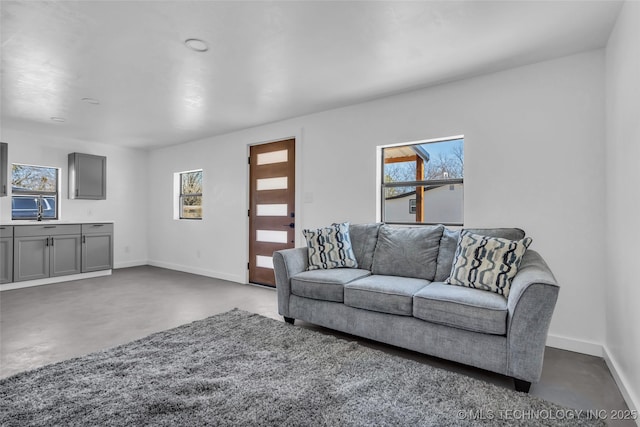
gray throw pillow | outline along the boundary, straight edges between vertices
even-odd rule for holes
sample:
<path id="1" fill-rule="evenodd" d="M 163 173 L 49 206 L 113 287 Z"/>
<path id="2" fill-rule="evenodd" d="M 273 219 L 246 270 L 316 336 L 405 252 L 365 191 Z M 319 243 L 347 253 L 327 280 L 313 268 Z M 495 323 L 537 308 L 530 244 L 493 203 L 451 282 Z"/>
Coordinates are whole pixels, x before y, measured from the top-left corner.
<path id="1" fill-rule="evenodd" d="M 373 274 L 419 278 L 432 281 L 435 275 L 440 241 L 444 229 L 443 225 L 418 227 L 394 227 L 384 224 L 380 228 L 374 254 L 372 270 Z"/>

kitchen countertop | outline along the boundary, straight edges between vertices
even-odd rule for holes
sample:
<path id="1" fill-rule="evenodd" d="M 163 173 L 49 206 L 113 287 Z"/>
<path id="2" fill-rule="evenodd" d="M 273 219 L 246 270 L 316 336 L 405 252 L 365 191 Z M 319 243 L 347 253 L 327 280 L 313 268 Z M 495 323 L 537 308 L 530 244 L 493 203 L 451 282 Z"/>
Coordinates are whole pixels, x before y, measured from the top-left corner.
<path id="1" fill-rule="evenodd" d="M 27 226 L 32 225 L 63 224 L 77 224 L 110 223 L 114 223 L 114 220 L 99 220 L 95 221 L 81 220 L 44 220 L 40 221 L 34 220 L 10 220 L 0 222 L 0 226 Z"/>

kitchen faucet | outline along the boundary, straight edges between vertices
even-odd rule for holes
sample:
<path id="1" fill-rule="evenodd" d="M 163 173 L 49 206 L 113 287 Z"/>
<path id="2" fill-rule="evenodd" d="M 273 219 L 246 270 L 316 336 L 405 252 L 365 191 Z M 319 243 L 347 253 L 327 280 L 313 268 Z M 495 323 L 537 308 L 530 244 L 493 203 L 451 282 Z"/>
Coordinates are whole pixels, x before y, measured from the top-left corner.
<path id="1" fill-rule="evenodd" d="M 37 221 L 42 221 L 43 214 L 42 197 L 40 196 L 37 200 Z"/>

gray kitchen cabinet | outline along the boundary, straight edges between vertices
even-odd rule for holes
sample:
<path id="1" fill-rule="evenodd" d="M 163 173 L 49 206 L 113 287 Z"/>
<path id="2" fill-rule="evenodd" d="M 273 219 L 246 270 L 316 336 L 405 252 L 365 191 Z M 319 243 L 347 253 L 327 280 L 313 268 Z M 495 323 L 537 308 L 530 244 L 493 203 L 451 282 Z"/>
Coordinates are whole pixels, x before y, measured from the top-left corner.
<path id="1" fill-rule="evenodd" d="M 9 283 L 13 281 L 13 226 L 0 226 L 0 284 L 5 283 Z"/>
<path id="2" fill-rule="evenodd" d="M 7 196 L 8 176 L 8 144 L 0 141 L 0 197 Z"/>
<path id="3" fill-rule="evenodd" d="M 24 237 L 14 237 L 14 281 L 17 282 L 27 280 L 41 279 L 50 277 L 50 273 L 49 262 L 50 258 L 49 249 L 49 236 L 28 236 Z"/>
<path id="4" fill-rule="evenodd" d="M 38 225 L 18 226 L 14 227 L 14 262 L 13 266 L 14 282 L 39 279 L 64 275 L 77 274 L 81 272 L 81 225 Z"/>
<path id="5" fill-rule="evenodd" d="M 113 224 L 107 223 L 94 223 L 90 224 L 82 224 L 82 273 L 87 272 L 111 269 L 113 266 Z"/>
<path id="6" fill-rule="evenodd" d="M 81 235 L 59 235 L 51 237 L 50 256 L 50 277 L 81 273 Z"/>
<path id="7" fill-rule="evenodd" d="M 68 155 L 69 177 L 69 198 L 74 199 L 84 199 L 101 200 L 106 199 L 106 157 L 80 153 L 71 153 Z"/>

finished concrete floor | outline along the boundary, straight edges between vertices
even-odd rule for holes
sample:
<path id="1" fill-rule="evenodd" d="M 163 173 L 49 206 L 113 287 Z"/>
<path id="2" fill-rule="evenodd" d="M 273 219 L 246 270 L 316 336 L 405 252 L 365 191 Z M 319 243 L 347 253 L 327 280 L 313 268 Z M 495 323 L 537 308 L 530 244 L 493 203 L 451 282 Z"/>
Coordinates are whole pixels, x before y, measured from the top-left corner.
<path id="1" fill-rule="evenodd" d="M 186 323 L 237 308 L 279 320 L 275 289 L 246 285 L 148 266 L 115 270 L 108 276 L 0 292 L 0 379 L 20 372 L 114 346 Z M 614 410 L 628 410 L 623 398 L 602 358 L 547 347 L 541 381 L 532 385 L 530 394 L 568 407 L 584 410 L 604 410 L 608 415 Z M 396 355 L 485 380 L 509 388 L 513 387 L 511 379 L 500 375 L 366 340 L 297 321 L 295 325 L 350 340 Z M 607 419 L 610 426 L 637 426 L 634 421 L 616 421 Z"/>

